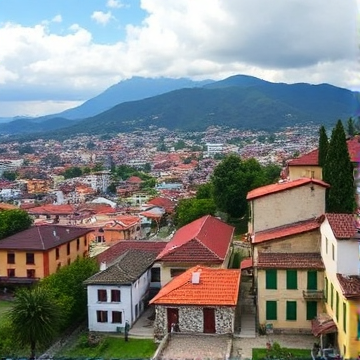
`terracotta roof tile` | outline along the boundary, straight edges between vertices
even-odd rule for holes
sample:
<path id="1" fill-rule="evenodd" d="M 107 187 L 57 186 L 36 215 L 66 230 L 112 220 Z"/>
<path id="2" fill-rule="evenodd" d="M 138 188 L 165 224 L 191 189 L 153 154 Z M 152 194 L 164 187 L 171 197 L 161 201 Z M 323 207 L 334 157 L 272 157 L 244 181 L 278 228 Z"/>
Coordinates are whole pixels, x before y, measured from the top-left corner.
<path id="1" fill-rule="evenodd" d="M 168 304 L 191 305 L 213 305 L 236 306 L 238 299 L 241 271 L 237 270 L 204 267 L 199 265 L 189 269 L 173 279 L 161 289 L 159 293 L 149 302 L 152 304 Z M 196 272 L 200 273 L 198 284 L 192 284 L 192 274 Z"/>
<path id="2" fill-rule="evenodd" d="M 233 237 L 234 227 L 233 227 L 214 217 L 209 215 L 207 215 L 188 224 L 179 229 L 168 243 L 164 249 L 159 255 L 157 259 L 163 261 L 184 261 L 195 262 L 199 260 L 199 256 L 208 255 L 207 261 L 224 261 Z"/>
<path id="3" fill-rule="evenodd" d="M 252 257 L 248 257 L 250 258 L 246 258 L 243 260 L 242 261 L 240 265 L 241 270 L 251 268 L 253 267 L 253 261 Z"/>
<path id="4" fill-rule="evenodd" d="M 341 287 L 343 295 L 347 298 L 349 298 L 360 297 L 360 276 L 356 275 L 347 276 L 341 274 L 337 274 L 337 278 Z"/>
<path id="5" fill-rule="evenodd" d="M 319 229 L 321 223 L 316 219 L 311 219 L 303 221 L 296 223 L 290 224 L 262 231 L 255 233 L 252 242 L 254 244 L 265 242 L 270 240 L 274 240 L 303 233 Z"/>
<path id="6" fill-rule="evenodd" d="M 251 191 L 247 195 L 247 200 L 253 200 L 257 198 L 276 193 L 288 190 L 305 185 L 313 183 L 314 184 L 325 187 L 329 187 L 330 185 L 320 180 L 308 178 L 301 178 L 291 181 L 286 181 L 257 188 Z"/>
<path id="7" fill-rule="evenodd" d="M 350 214 L 344 214 L 326 213 L 325 215 L 334 234 L 337 239 L 347 239 L 354 238 L 357 232 L 356 225 L 356 221 L 354 215 Z"/>
<path id="8" fill-rule="evenodd" d="M 34 207 L 28 210 L 29 214 L 35 214 L 33 215 L 40 214 L 44 214 L 55 215 L 59 214 L 64 215 L 69 215 L 74 213 L 75 211 L 74 207 L 71 205 L 66 205 L 68 204 L 62 205 L 58 205 L 46 204 L 46 205 Z"/>
<path id="9" fill-rule="evenodd" d="M 167 213 L 168 211 L 168 213 L 173 211 L 175 207 L 175 203 L 170 199 L 165 197 L 157 197 L 148 201 L 148 204 L 150 204 L 162 207 L 164 208 Z"/>
<path id="10" fill-rule="evenodd" d="M 82 236 L 92 231 L 91 229 L 77 227 L 54 225 L 43 225 L 39 226 L 34 226 L 11 236 L 5 238 L 0 241 L 0 249 L 25 250 L 40 250 L 38 251 L 47 250 L 53 248 Z"/>
<path id="11" fill-rule="evenodd" d="M 272 268 L 277 269 L 324 269 L 324 265 L 320 253 L 267 253 L 263 252 L 258 254 L 258 258 L 256 266 L 257 268 L 268 269 Z"/>
<path id="12" fill-rule="evenodd" d="M 168 242 L 160 241 L 136 240 L 133 241 L 129 240 L 124 240 L 116 243 L 109 248 L 95 257 L 98 263 L 105 262 L 109 265 L 115 262 L 117 258 L 130 249 L 142 250 L 154 253 L 157 256 L 164 248 L 167 243 Z"/>
<path id="13" fill-rule="evenodd" d="M 156 255 L 154 252 L 136 249 L 129 249 L 119 257 L 117 259 L 115 263 L 106 269 L 97 273 L 86 280 L 84 284 L 88 285 L 101 284 L 103 285 L 108 284 L 120 285 L 121 284 L 130 284 L 137 280 L 155 261 Z"/>

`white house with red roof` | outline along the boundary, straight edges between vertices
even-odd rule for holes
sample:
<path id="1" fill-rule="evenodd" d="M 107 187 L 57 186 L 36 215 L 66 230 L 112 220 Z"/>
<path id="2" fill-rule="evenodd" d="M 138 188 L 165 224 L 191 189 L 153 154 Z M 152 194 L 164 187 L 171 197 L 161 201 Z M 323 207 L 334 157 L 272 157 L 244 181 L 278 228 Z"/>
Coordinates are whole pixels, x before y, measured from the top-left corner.
<path id="1" fill-rule="evenodd" d="M 163 250 L 157 257 L 156 261 L 159 265 L 161 270 L 161 282 L 162 286 L 169 282 L 173 278 L 182 273 L 192 266 L 200 264 L 215 267 L 227 268 L 231 253 L 231 247 L 234 231 L 234 227 L 227 224 L 217 218 L 210 215 L 206 215 L 188 224 L 177 230 L 173 237 L 167 244 Z"/>
<path id="2" fill-rule="evenodd" d="M 198 333 L 230 334 L 234 332 L 235 315 L 235 311 L 238 300 L 241 273 L 239 269 L 235 270 L 202 266 L 198 265 L 189 269 L 175 278 L 165 285 L 155 297 L 149 303 L 155 305 L 156 318 L 154 324 L 154 334 L 156 341 L 162 338 L 169 332 L 174 331 Z"/>
<path id="3" fill-rule="evenodd" d="M 324 289 L 325 297 L 325 308 L 329 318 L 327 324 L 334 324 L 329 330 L 325 328 L 318 322 L 314 322 L 314 327 L 319 335 L 324 335 L 322 338 L 325 347 L 328 342 L 332 342 L 332 346 L 337 346 L 341 355 L 345 358 L 356 358 L 360 352 L 360 309 L 359 305 L 360 297 L 360 254 L 359 241 L 360 235 L 357 228 L 355 216 L 352 214 L 336 214 L 326 213 L 320 228 L 321 234 L 321 253 L 325 268 L 325 285 Z"/>
<path id="4" fill-rule="evenodd" d="M 251 215 L 249 228 L 253 252 L 254 278 L 254 287 L 256 291 L 258 316 L 259 324 L 272 326 L 275 331 L 298 332 L 311 332 L 311 320 L 322 311 L 324 267 L 320 252 L 320 227 L 325 209 L 325 192 L 329 185 L 320 180 L 308 178 L 302 178 L 291 181 L 285 181 L 275 184 L 264 186 L 253 190 L 248 193 L 247 198 L 250 203 Z"/>

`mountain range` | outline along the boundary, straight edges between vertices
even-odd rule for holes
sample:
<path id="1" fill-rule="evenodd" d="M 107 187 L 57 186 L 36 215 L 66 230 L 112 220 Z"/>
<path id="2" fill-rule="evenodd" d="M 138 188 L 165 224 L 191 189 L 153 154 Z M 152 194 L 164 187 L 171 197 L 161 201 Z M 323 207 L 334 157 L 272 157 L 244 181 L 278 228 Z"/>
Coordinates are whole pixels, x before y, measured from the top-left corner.
<path id="1" fill-rule="evenodd" d="M 37 118 L 20 118 L 1 125 L 0 134 L 5 135 L 23 134 L 28 138 L 64 138 L 79 134 L 96 134 L 113 133 L 162 128 L 178 131 L 204 131 L 207 127 L 215 125 L 243 129 L 275 131 L 288 126 L 311 124 L 332 127 L 338 119 L 346 120 L 358 113 L 360 108 L 359 93 L 327 84 L 313 85 L 305 83 L 290 84 L 270 82 L 246 75 L 237 75 L 218 81 L 209 80 L 198 82 L 187 79 L 175 79 L 161 78 L 157 79 L 133 78 L 112 86 L 99 95 L 87 101 L 80 106 L 60 113 Z"/>

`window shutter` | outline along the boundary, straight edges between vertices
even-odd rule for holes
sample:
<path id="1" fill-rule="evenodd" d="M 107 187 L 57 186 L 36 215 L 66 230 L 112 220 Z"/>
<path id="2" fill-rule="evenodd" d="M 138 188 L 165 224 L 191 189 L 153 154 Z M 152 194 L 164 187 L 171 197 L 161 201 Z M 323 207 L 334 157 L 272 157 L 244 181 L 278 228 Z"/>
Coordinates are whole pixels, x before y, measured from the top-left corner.
<path id="1" fill-rule="evenodd" d="M 266 301 L 266 320 L 277 320 L 277 302 L 275 301 Z"/>
<path id="2" fill-rule="evenodd" d="M 266 270 L 266 289 L 277 289 L 277 270 L 275 269 L 268 269 L 270 270 Z"/>
<path id="3" fill-rule="evenodd" d="M 287 270 L 286 275 L 286 288 L 289 289 L 297 289 L 297 270 Z"/>
<path id="4" fill-rule="evenodd" d="M 309 320 L 313 320 L 317 315 L 317 302 L 315 301 L 309 301 L 305 304 L 307 304 L 307 312 L 306 319 Z"/>
<path id="5" fill-rule="evenodd" d="M 307 289 L 310 290 L 317 290 L 317 271 L 308 271 L 307 274 Z"/>
<path id="6" fill-rule="evenodd" d="M 346 334 L 347 326 L 347 309 L 345 301 L 343 304 L 343 329 Z"/>
<path id="7" fill-rule="evenodd" d="M 297 318 L 297 312 L 296 301 L 287 301 L 286 306 L 286 319 L 289 320 L 296 320 Z"/>

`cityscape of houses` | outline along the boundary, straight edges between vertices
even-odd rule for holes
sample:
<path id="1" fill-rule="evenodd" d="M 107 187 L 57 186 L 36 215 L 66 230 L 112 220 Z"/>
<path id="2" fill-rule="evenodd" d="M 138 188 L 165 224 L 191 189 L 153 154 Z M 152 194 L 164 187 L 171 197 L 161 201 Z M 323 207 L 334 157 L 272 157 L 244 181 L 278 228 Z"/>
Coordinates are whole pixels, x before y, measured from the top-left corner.
<path id="1" fill-rule="evenodd" d="M 100 271 L 84 282 L 87 289 L 89 331 L 123 332 L 127 321 L 131 328 L 150 305 L 155 308 L 153 328 L 154 340 L 160 342 L 172 332 L 223 334 L 240 334 L 245 330 L 236 325 L 244 315 L 239 307 L 243 269 L 251 269 L 254 306 L 253 323 L 255 329 L 288 334 L 312 334 L 319 338 L 322 349 L 332 344 L 343 358 L 356 358 L 360 351 L 360 312 L 358 302 L 360 291 L 358 234 L 354 215 L 325 213 L 325 194 L 329 184 L 323 181 L 317 153 L 318 137 L 316 128 L 289 129 L 276 135 L 211 128 L 204 134 L 193 133 L 180 135 L 163 130 L 146 134 L 121 134 L 108 140 L 93 136 L 70 139 L 63 142 L 38 140 L 24 144 L 10 143 L 0 145 L 0 175 L 16 172 L 16 179 L 2 179 L 0 183 L 1 211 L 16 208 L 24 209 L 35 221 L 31 228 L 0 240 L 0 286 L 7 287 L 32 284 L 82 257 L 95 257 Z M 234 227 L 211 215 L 206 215 L 160 238 L 160 225 L 168 224 L 179 200 L 194 196 L 194 185 L 205 184 L 222 157 L 232 151 L 244 158 L 255 157 L 262 164 L 275 163 L 283 167 L 282 178 L 278 183 L 256 188 L 247 194 L 250 212 L 248 230 L 243 239 L 234 239 Z M 156 179 L 153 195 L 144 191 L 141 178 L 136 176 L 118 181 L 115 194 L 107 191 L 112 182 L 112 166 L 127 165 L 141 169 L 149 163 L 149 174 Z M 250 254 L 239 269 L 230 269 L 230 259 L 238 242 L 243 242 Z M 64 179 L 64 171 L 74 166 L 100 168 L 82 176 Z M 355 138 L 347 142 L 352 163 L 359 163 L 360 142 Z M 159 136 L 168 151 L 158 151 Z M 180 149 L 174 149 L 180 140 L 186 144 Z"/>

